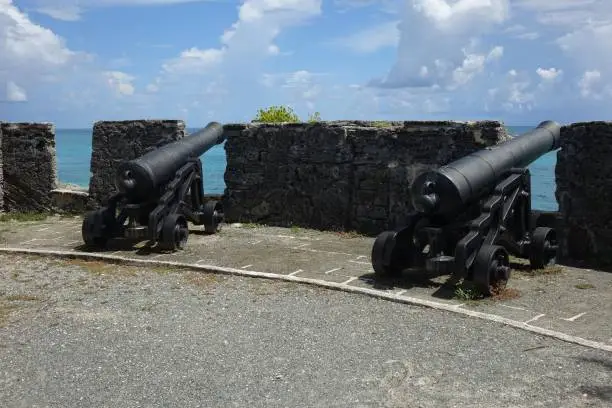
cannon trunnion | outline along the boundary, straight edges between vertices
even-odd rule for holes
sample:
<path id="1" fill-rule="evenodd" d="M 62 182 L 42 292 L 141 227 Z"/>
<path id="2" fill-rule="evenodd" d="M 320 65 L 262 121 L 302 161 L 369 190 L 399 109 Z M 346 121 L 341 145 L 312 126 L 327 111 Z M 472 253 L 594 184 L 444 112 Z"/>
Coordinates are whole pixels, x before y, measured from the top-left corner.
<path id="1" fill-rule="evenodd" d="M 539 269 L 555 262 L 558 245 L 554 225 L 554 217 L 531 210 L 531 180 L 528 165 L 544 154 L 560 148 L 560 125 L 547 120 L 531 131 L 501 144 L 478 151 L 437 169 L 420 174 L 411 185 L 411 197 L 414 211 L 408 215 L 406 225 L 394 231 L 385 231 L 376 238 L 371 253 L 372 265 L 377 276 L 396 274 L 408 268 L 425 268 L 429 271 L 442 274 L 451 273 L 455 281 L 462 279 L 471 281 L 483 295 L 490 295 L 504 288 L 510 276 L 510 255 L 529 260 L 531 268 Z"/>
<path id="2" fill-rule="evenodd" d="M 124 162 L 118 168 L 115 181 L 118 192 L 112 195 L 105 206 L 85 215 L 82 226 L 82 236 L 86 245 L 92 247 L 104 247 L 110 239 L 120 237 L 135 240 L 148 239 L 151 244 L 157 243 L 159 248 L 165 250 L 184 249 L 189 235 L 188 220 L 197 225 L 204 225 L 205 233 L 215 234 L 224 218 L 222 203 L 212 200 L 203 203 L 204 192 L 202 163 L 199 157 L 212 147 L 224 141 L 223 126 L 215 122 L 211 122 L 203 129 L 192 135 L 150 151 L 135 159 Z"/>

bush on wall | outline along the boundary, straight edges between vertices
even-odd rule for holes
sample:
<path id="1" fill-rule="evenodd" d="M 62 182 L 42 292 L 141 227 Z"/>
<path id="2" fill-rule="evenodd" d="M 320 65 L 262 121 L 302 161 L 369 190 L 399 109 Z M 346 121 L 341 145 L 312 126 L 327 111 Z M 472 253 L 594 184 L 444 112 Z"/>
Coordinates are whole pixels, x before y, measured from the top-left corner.
<path id="1" fill-rule="evenodd" d="M 276 123 L 294 123 L 301 122 L 301 120 L 291 107 L 279 106 L 272 106 L 265 109 L 259 109 L 256 116 L 253 120 L 253 122 Z M 319 112 L 315 112 L 314 114 L 310 114 L 308 121 L 311 122 L 318 122 L 322 120 Z"/>

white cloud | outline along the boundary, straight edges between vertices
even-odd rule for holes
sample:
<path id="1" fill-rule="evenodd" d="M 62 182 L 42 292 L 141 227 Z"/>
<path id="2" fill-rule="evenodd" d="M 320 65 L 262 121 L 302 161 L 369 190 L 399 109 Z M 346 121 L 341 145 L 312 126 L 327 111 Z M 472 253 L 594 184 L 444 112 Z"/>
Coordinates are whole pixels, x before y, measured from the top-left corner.
<path id="1" fill-rule="evenodd" d="M 237 8 L 238 19 L 220 36 L 220 45 L 214 48 L 198 47 L 198 42 L 161 64 L 159 74 L 140 90 L 136 86 L 136 77 L 125 69 L 128 61 L 124 59 L 97 61 L 88 55 L 69 48 L 63 39 L 49 29 L 36 24 L 10 1 L 0 0 L 0 84 L 8 84 L 1 90 L 13 100 L 22 99 L 17 90 L 27 92 L 29 110 L 46 103 L 45 112 L 89 112 L 89 117 L 108 119 L 125 116 L 154 115 L 159 112 L 165 115 L 204 117 L 211 111 L 227 111 L 224 106 L 234 106 L 237 111 L 245 104 L 261 106 L 262 95 L 253 86 L 263 70 L 263 62 L 270 57 L 279 58 L 291 52 L 280 49 L 275 40 L 284 30 L 307 22 L 321 13 L 321 0 L 245 0 Z M 299 71 L 287 77 L 281 88 L 283 93 L 313 107 L 323 88 L 318 83 L 309 83 L 309 71 Z M 39 4 L 59 18 L 74 20 L 82 10 L 61 8 L 74 3 L 50 0 Z M 87 7 L 99 7 L 122 3 L 116 2 L 92 1 Z M 37 84 L 42 81 L 54 81 L 51 94 Z M 155 3 L 150 1 L 132 2 L 127 3 L 145 5 Z M 48 104 L 52 93 L 54 104 Z M 271 89 L 270 93 L 277 93 L 277 89 Z M 182 101 L 178 105 L 170 101 Z"/>
<path id="2" fill-rule="evenodd" d="M 82 15 L 81 16 L 82 11 L 76 6 L 69 5 L 62 7 L 44 7 L 36 9 L 38 12 L 49 16 L 55 19 L 65 21 L 77 21 L 81 19 Z"/>
<path id="3" fill-rule="evenodd" d="M 10 64 L 21 64 L 29 61 L 32 65 L 59 66 L 66 64 L 76 54 L 65 46 L 64 41 L 50 30 L 34 23 L 23 13 L 13 5 L 11 0 L 1 0 L 0 5 L 0 53 L 3 57 L 0 62 L 3 67 Z"/>
<path id="4" fill-rule="evenodd" d="M 507 34 L 514 38 L 525 40 L 534 40 L 540 37 L 540 33 L 539 33 L 528 28 L 521 24 L 515 24 L 506 28 L 503 33 Z"/>
<path id="5" fill-rule="evenodd" d="M 588 24 L 569 33 L 559 38 L 556 42 L 564 53 L 575 61 L 576 64 L 581 67 L 596 67 L 607 72 L 612 72 L 612 58 L 609 57 L 612 55 L 612 13 L 609 22 L 595 23 Z"/>
<path id="6" fill-rule="evenodd" d="M 261 76 L 260 83 L 268 88 L 275 88 L 287 91 L 287 95 L 294 105 L 304 104 L 311 109 L 314 107 L 314 102 L 323 92 L 324 86 L 321 81 L 327 76 L 326 74 L 314 73 L 304 70 L 287 73 L 265 74 Z"/>
<path id="7" fill-rule="evenodd" d="M 459 86 L 464 85 L 473 80 L 475 76 L 483 72 L 486 63 L 500 59 L 503 55 L 503 47 L 497 46 L 490 51 L 488 55 L 470 54 L 466 54 L 465 58 L 461 66 L 457 67 L 452 74 L 452 83 L 449 88 L 453 89 Z"/>
<path id="8" fill-rule="evenodd" d="M 399 25 L 400 37 L 396 62 L 385 78 L 372 81 L 373 85 L 385 87 L 430 87 L 435 85 L 437 80 L 448 81 L 442 77 L 453 75 L 454 70 L 459 69 L 457 78 L 462 77 L 461 71 L 464 67 L 466 50 L 471 49 L 469 53 L 474 54 L 474 47 L 471 39 L 488 32 L 491 28 L 505 21 L 508 16 L 508 0 L 462 0 L 451 2 L 444 0 L 413 0 L 407 1 L 402 21 Z M 424 65 L 431 72 L 426 80 L 420 74 Z M 468 61 L 467 64 L 477 64 L 477 61 Z"/>
<path id="9" fill-rule="evenodd" d="M 548 0 L 514 0 L 514 4 L 518 7 L 526 10 L 543 12 L 544 11 L 555 11 L 572 9 L 586 6 L 588 7 L 602 2 L 599 0 L 564 0 L 556 2 Z"/>
<path id="10" fill-rule="evenodd" d="M 540 77 L 541 78 L 546 81 L 551 81 L 556 79 L 561 75 L 563 71 L 555 68 L 546 69 L 544 68 L 538 67 L 536 71 L 536 72 Z"/>
<path id="11" fill-rule="evenodd" d="M 280 50 L 278 46 L 274 44 L 270 44 L 268 47 L 268 54 L 271 55 L 278 55 L 280 54 Z"/>
<path id="12" fill-rule="evenodd" d="M 449 118 L 486 114 L 500 117 L 534 111 L 532 118 L 543 112 L 574 112 L 577 95 L 583 96 L 578 106 L 589 113 L 598 105 L 605 114 L 612 92 L 612 1 L 606 0 L 412 0 L 392 1 L 395 7 L 404 6 L 400 13 L 391 15 L 388 0 L 335 0 L 333 5 L 341 5 L 353 15 L 330 13 L 322 30 L 333 26 L 336 37 L 345 26 L 354 30 L 326 43 L 323 31 L 309 39 L 307 50 L 292 42 L 286 31 L 313 22 L 321 13 L 321 0 L 240 0 L 236 5 L 236 18 L 219 37 L 218 45 L 202 47 L 197 30 L 192 34 L 193 41 L 161 63 L 157 75 L 140 85 L 139 61 L 130 62 L 124 58 L 87 63 L 87 55 L 77 51 L 49 29 L 36 24 L 9 0 L 0 0 L 0 82 L 2 94 L 20 100 L 20 91 L 29 102 L 20 107 L 43 101 L 40 84 L 55 81 L 53 99 L 65 109 L 83 112 L 88 109 L 99 118 L 110 119 L 114 116 L 165 115 L 203 119 L 212 113 L 236 120 L 249 120 L 257 107 L 287 103 L 304 111 L 320 110 L 324 117 L 378 118 Z M 98 7 L 182 3 L 190 0 L 93 0 L 89 2 L 61 0 L 22 0 L 18 4 L 25 10 L 47 9 L 47 13 L 59 19 L 73 21 L 89 10 Z M 352 55 L 343 60 L 334 55 L 329 43 L 343 46 L 357 54 L 368 54 L 384 48 L 396 47 L 397 57 L 384 71 L 370 72 L 366 69 L 380 69 L 380 60 L 374 62 L 366 55 Z M 316 61 L 306 59 L 305 52 L 321 52 L 321 58 Z M 274 65 L 289 70 L 284 73 L 274 72 Z M 357 24 L 342 24 L 347 16 Z M 368 83 L 367 77 L 384 76 Z M 324 69 L 328 74 L 314 73 Z"/>
<path id="13" fill-rule="evenodd" d="M 507 0 L 456 0 L 452 1 L 444 0 L 414 0 L 411 2 L 407 2 L 411 8 L 422 16 L 439 31 L 449 33 L 472 33 L 476 30 L 484 28 L 490 24 L 496 24 L 505 21 L 508 15 L 508 9 L 509 5 Z M 480 24 L 480 27 L 475 27 L 474 24 Z"/>
<path id="14" fill-rule="evenodd" d="M 398 21 L 390 21 L 356 32 L 347 36 L 341 37 L 332 41 L 331 44 L 344 46 L 356 52 L 363 53 L 370 53 L 386 47 L 393 47 L 397 46 L 399 39 Z"/>
<path id="15" fill-rule="evenodd" d="M 107 79 L 108 84 L 118 95 L 127 96 L 133 95 L 135 91 L 134 84 L 133 86 L 134 77 L 126 73 L 119 71 L 109 71 L 104 73 Z"/>
<path id="16" fill-rule="evenodd" d="M 405 97 L 399 90 L 403 88 L 413 93 L 419 91 L 422 99 L 437 102 L 437 106 L 446 107 L 455 112 L 485 108 L 490 112 L 519 114 L 541 108 L 566 110 L 576 98 L 572 96 L 579 92 L 585 97 L 594 98 L 607 95 L 607 91 L 593 92 L 595 80 L 612 95 L 612 73 L 612 2 L 608 0 L 572 0 L 555 2 L 547 0 L 407 0 L 401 24 L 397 59 L 385 77 L 369 81 L 370 85 L 386 91 L 387 95 L 393 94 L 395 99 Z M 507 63 L 516 57 L 522 61 L 521 70 L 508 69 Z M 576 78 L 584 71 L 600 72 L 602 79 L 587 75 L 580 81 Z M 521 49 L 507 39 L 532 40 Z M 492 40 L 503 46 L 487 52 L 483 50 Z M 564 57 L 574 65 L 578 72 L 570 65 L 564 62 Z M 556 67 L 540 66 L 552 62 Z M 499 73 L 504 66 L 506 74 Z M 508 58 L 501 61 L 507 51 Z"/>
<path id="17" fill-rule="evenodd" d="M 20 87 L 10 80 L 7 84 L 7 92 L 6 99 L 10 102 L 23 102 L 27 101 L 27 95 L 24 89 Z"/>
<path id="18" fill-rule="evenodd" d="M 32 8 L 38 12 L 59 20 L 68 21 L 76 21 L 81 19 L 83 13 L 90 9 L 110 7 L 135 6 L 152 6 L 195 2 L 216 1 L 214 0 L 88 0 L 85 2 L 81 0 L 23 0 L 23 2 L 28 8 Z"/>
<path id="19" fill-rule="evenodd" d="M 334 0 L 334 4 L 336 7 L 343 8 L 358 8 L 370 6 L 376 4 L 377 4 L 381 1 L 379 0 Z"/>
<path id="20" fill-rule="evenodd" d="M 72 69 L 78 64 L 90 60 L 87 54 L 75 52 L 67 47 L 63 39 L 48 29 L 32 22 L 27 15 L 19 10 L 11 0 L 0 0 L 0 83 L 7 84 L 7 95 L 11 95 L 15 98 L 22 99 L 22 95 L 31 94 L 33 90 L 42 84 L 56 82 L 67 75 L 67 70 Z"/>
<path id="21" fill-rule="evenodd" d="M 333 4 L 337 13 L 345 13 L 360 9 L 371 8 L 374 13 L 381 13 L 387 15 L 396 15 L 402 6 L 403 1 L 393 0 L 335 0 L 331 1 Z"/>
<path id="22" fill-rule="evenodd" d="M 238 8 L 238 18 L 220 37 L 220 46 L 216 48 L 201 49 L 193 48 L 184 51 L 177 57 L 164 63 L 156 86 L 160 89 L 171 86 L 185 86 L 191 89 L 204 89 L 209 83 L 214 82 L 218 98 L 209 103 L 229 103 L 228 98 L 234 98 L 243 103 L 248 103 L 249 98 L 255 99 L 259 96 L 255 92 L 244 96 L 244 90 L 261 81 L 262 62 L 269 57 L 276 57 L 284 54 L 275 43 L 276 38 L 287 28 L 304 23 L 321 13 L 321 0 L 245 0 Z M 185 75 L 190 75 L 191 84 L 185 83 Z"/>
<path id="23" fill-rule="evenodd" d="M 116 69 L 124 67 L 132 66 L 133 64 L 132 60 L 126 56 L 112 59 L 108 62 L 107 66 L 112 69 Z"/>
<path id="24" fill-rule="evenodd" d="M 270 52 L 270 46 L 276 47 L 273 42 L 284 29 L 305 22 L 321 13 L 321 6 L 322 0 L 245 0 L 238 10 L 238 20 L 228 29 L 224 33 L 221 38 L 222 45 L 229 54 L 228 58 L 233 59 L 236 55 L 240 58 L 247 58 L 251 56 L 259 58 Z"/>
<path id="25" fill-rule="evenodd" d="M 516 0 L 516 10 L 523 10 L 534 14 L 538 22 L 553 29 L 557 32 L 562 31 L 554 41 L 564 54 L 573 61 L 576 66 L 583 71 L 593 67 L 606 72 L 612 73 L 612 61 L 609 57 L 612 53 L 612 1 L 606 0 L 566 0 L 560 1 L 538 0 Z"/>
<path id="26" fill-rule="evenodd" d="M 68 120 L 88 120 L 81 117 L 96 118 L 108 118 L 128 112 L 136 112 L 144 106 L 151 106 L 151 101 L 145 101 L 136 92 L 133 75 L 117 70 L 102 70 L 99 63 L 93 55 L 72 49 L 65 40 L 51 30 L 36 23 L 10 0 L 0 0 L 0 82 L 7 100 L 27 102 L 18 109 L 11 107 L 12 117 L 28 121 L 48 120 L 63 112 L 71 112 Z M 125 97 L 121 103 L 114 103 L 117 97 Z"/>
<path id="27" fill-rule="evenodd" d="M 600 71 L 594 70 L 584 72 L 578 83 L 581 93 L 581 95 L 585 98 L 601 99 L 602 97 L 601 93 L 599 92 L 602 86 L 602 75 Z"/>
<path id="28" fill-rule="evenodd" d="M 502 81 L 495 87 L 488 90 L 488 98 L 487 102 L 489 106 L 500 106 L 507 111 L 527 111 L 532 110 L 536 99 L 535 93 L 531 90 L 531 82 L 527 73 L 519 72 L 514 69 L 510 69 L 506 74 Z"/>
<path id="29" fill-rule="evenodd" d="M 496 60 L 500 59 L 503 55 L 505 49 L 501 46 L 495 46 L 489 53 L 487 56 L 487 60 L 490 61 Z"/>
<path id="30" fill-rule="evenodd" d="M 527 33 L 518 34 L 516 37 L 516 38 L 526 40 L 535 40 L 539 38 L 540 38 L 540 34 L 536 32 L 525 32 Z"/>
<path id="31" fill-rule="evenodd" d="M 155 93 L 159 91 L 159 86 L 160 78 L 155 78 L 154 82 L 147 85 L 145 89 L 146 89 L 147 92 L 151 93 Z"/>
<path id="32" fill-rule="evenodd" d="M 225 51 L 224 49 L 207 49 L 203 50 L 193 47 L 183 51 L 180 56 L 167 62 L 162 65 L 162 70 L 168 73 L 181 75 L 190 74 L 194 74 L 201 75 L 205 73 L 211 68 L 220 64 L 223 58 Z"/>
<path id="33" fill-rule="evenodd" d="M 321 0 L 246 0 L 238 9 L 238 20 L 221 35 L 221 47 L 202 50 L 195 48 L 183 51 L 180 56 L 166 63 L 163 67 L 164 71 L 171 73 L 202 73 L 202 71 L 225 62 L 229 65 L 239 66 L 248 65 L 243 63 L 250 58 L 260 59 L 263 55 L 279 55 L 280 49 L 273 42 L 284 28 L 303 22 L 321 13 Z"/>

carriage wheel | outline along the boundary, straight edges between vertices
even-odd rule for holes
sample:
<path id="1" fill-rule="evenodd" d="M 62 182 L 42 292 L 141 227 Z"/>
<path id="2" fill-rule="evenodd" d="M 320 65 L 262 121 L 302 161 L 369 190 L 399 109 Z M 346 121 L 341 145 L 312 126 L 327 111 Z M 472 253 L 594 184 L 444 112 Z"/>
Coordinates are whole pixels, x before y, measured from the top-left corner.
<path id="1" fill-rule="evenodd" d="M 400 274 L 403 270 L 412 266 L 411 261 L 415 250 L 412 244 L 412 240 L 402 239 L 401 232 L 389 231 L 385 231 L 378 235 L 372 248 L 371 255 L 371 261 L 376 277 L 395 276 Z"/>
<path id="2" fill-rule="evenodd" d="M 216 233 L 221 229 L 220 224 L 223 222 L 224 218 L 223 206 L 219 201 L 212 200 L 205 203 L 202 212 L 203 212 L 202 217 L 204 224 L 205 232 L 212 234 Z"/>
<path id="3" fill-rule="evenodd" d="M 509 255 L 505 248 L 495 245 L 483 245 L 478 252 L 473 267 L 473 281 L 477 288 L 483 295 L 488 296 L 504 289 L 510 277 Z"/>
<path id="4" fill-rule="evenodd" d="M 186 219 L 182 215 L 176 214 L 169 214 L 163 221 L 161 235 L 159 242 L 160 249 L 171 250 L 184 249 L 188 240 L 189 232 Z"/>
<path id="5" fill-rule="evenodd" d="M 532 269 L 541 269 L 556 262 L 556 256 L 558 245 L 555 229 L 545 227 L 536 227 L 532 235 L 532 239 L 530 249 L 530 265 Z"/>
<path id="6" fill-rule="evenodd" d="M 372 265 L 376 276 L 380 277 L 399 274 L 401 272 L 401 268 L 395 261 L 394 253 L 396 249 L 395 237 L 396 233 L 392 231 L 385 231 L 378 235 L 372 248 L 371 257 Z M 389 258 L 390 262 L 385 261 Z"/>
<path id="7" fill-rule="evenodd" d="M 109 237 L 104 235 L 98 235 L 98 231 L 102 231 L 103 234 L 106 232 L 103 216 L 103 210 L 95 210 L 97 211 L 92 211 L 85 214 L 82 225 L 82 237 L 85 244 L 87 247 L 101 248 L 105 247 L 108 241 Z"/>

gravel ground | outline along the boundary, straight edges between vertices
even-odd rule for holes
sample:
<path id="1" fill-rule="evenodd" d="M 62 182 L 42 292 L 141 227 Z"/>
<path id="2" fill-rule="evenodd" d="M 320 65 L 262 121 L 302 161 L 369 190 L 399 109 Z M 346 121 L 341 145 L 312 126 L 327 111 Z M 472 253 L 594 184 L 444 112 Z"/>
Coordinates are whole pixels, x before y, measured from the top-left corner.
<path id="1" fill-rule="evenodd" d="M 78 261 L 0 255 L 0 399 L 2 407 L 348 407 L 608 407 L 612 405 L 612 355 L 481 320 L 314 287 L 281 282 L 206 274 Z"/>

